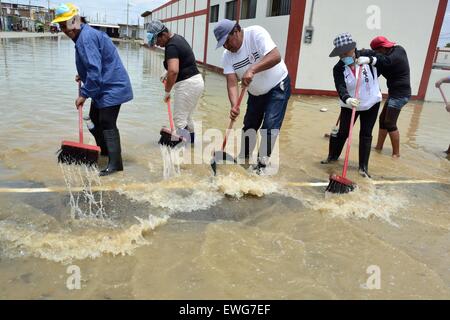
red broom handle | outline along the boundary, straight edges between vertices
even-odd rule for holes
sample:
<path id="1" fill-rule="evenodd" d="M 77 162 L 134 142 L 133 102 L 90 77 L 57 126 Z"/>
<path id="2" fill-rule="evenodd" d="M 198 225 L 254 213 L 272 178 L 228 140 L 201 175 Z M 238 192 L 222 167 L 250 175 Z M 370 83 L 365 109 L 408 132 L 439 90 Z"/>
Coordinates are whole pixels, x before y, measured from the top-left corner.
<path id="1" fill-rule="evenodd" d="M 171 130 L 173 132 L 175 131 L 174 127 L 174 123 L 172 114 L 171 107 L 170 98 L 167 102 L 168 112 L 170 124 Z"/>
<path id="2" fill-rule="evenodd" d="M 83 106 L 79 106 L 81 107 L 78 107 L 79 119 L 79 140 L 80 144 L 83 144 L 83 110 Z M 81 81 L 78 81 L 78 96 L 80 96 L 81 88 Z"/>
<path id="3" fill-rule="evenodd" d="M 169 120 L 170 124 L 171 132 L 174 132 L 175 130 L 171 108 L 170 98 L 167 102 L 168 112 Z M 165 86 L 167 81 L 165 79 L 163 82 L 164 88 Z"/>
<path id="4" fill-rule="evenodd" d="M 221 150 L 224 151 L 225 148 L 228 140 L 229 135 L 234 124 L 235 120 L 231 120 L 228 127 L 226 131 Z M 246 87 L 244 87 L 241 92 L 240 96 L 239 96 L 237 104 L 234 108 L 237 110 L 241 109 L 240 108 L 240 106 L 246 91 Z"/>
<path id="5" fill-rule="evenodd" d="M 349 133 L 346 151 L 345 159 L 342 176 L 343 177 L 345 178 L 347 173 L 349 159 L 351 143 L 352 143 L 352 134 L 354 123 L 356 112 L 356 108 L 352 106 L 352 115 L 350 124 Z M 358 99 L 359 95 L 359 91 L 361 76 L 363 67 L 362 64 L 359 68 L 358 77 L 355 90 L 355 98 Z"/>

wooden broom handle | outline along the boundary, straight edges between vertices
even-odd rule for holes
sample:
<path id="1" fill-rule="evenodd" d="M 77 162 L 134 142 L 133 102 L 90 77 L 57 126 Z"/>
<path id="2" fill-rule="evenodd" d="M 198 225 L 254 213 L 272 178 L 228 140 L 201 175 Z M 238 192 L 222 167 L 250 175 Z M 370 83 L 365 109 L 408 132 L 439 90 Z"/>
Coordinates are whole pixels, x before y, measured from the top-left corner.
<path id="1" fill-rule="evenodd" d="M 228 127 L 226 131 L 221 150 L 224 151 L 225 148 L 228 140 L 229 135 L 233 126 L 235 122 L 235 120 L 231 120 Z M 247 88 L 245 86 L 242 90 L 237 102 L 237 105 L 232 108 L 235 108 L 237 110 L 241 109 L 240 108 L 241 103 L 246 92 L 246 91 Z"/>

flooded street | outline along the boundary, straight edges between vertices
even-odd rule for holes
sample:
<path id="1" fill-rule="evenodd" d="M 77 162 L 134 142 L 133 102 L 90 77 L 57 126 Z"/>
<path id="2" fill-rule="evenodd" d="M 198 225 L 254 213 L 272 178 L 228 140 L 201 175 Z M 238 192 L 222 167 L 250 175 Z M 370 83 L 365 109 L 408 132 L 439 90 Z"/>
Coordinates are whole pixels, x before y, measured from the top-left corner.
<path id="1" fill-rule="evenodd" d="M 450 162 L 443 152 L 450 144 L 450 116 L 442 104 L 412 101 L 402 111 L 398 124 L 401 136 L 401 158 L 393 161 L 389 139 L 382 153 L 372 151 L 369 166 L 373 181 L 362 178 L 357 174 L 359 121 L 355 128 L 348 177 L 359 185 L 358 191 L 347 195 L 325 197 L 324 190 L 330 173 L 342 171 L 343 157 L 334 165 L 320 165 L 328 150 L 328 141 L 324 136 L 335 123 L 339 113 L 337 97 L 291 96 L 279 141 L 279 172 L 273 176 L 255 176 L 238 167 L 221 167 L 217 177 L 212 176 L 208 158 L 211 150 L 196 146 L 192 156 L 198 164 L 181 164 L 179 176 L 163 179 L 164 166 L 158 141 L 160 127 L 169 124 L 159 76 L 163 71 L 162 54 L 130 43 L 118 43 L 120 55 L 133 83 L 134 100 L 122 106 L 118 122 L 122 143 L 125 172 L 99 180 L 94 173 L 63 168 L 57 164 L 56 155 L 62 140 L 77 140 L 77 124 L 74 43 L 64 37 L 0 40 L 0 299 L 360 299 L 450 299 Z M 201 69 L 206 88 L 194 117 L 198 129 L 224 131 L 228 124 L 229 107 L 224 76 Z M 77 187 L 80 178 L 99 188 L 92 191 L 97 201 L 88 213 L 74 210 L 76 191 L 69 193 L 66 186 Z M 81 273 L 81 290 L 69 290 L 66 285 L 70 265 L 78 266 Z M 368 290 L 367 284 L 370 266 L 380 267 L 381 277 L 380 290 Z M 208 141 L 205 137 L 204 146 L 219 148 L 221 141 Z M 235 127 L 241 128 L 245 105 Z M 92 144 L 94 140 L 85 129 L 85 140 Z M 378 123 L 373 133 L 376 141 Z"/>

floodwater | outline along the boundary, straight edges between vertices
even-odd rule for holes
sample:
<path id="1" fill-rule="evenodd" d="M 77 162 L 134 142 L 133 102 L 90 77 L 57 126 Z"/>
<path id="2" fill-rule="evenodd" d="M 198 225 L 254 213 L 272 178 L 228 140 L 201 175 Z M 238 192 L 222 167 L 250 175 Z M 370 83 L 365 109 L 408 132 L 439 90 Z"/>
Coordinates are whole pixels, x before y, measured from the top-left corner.
<path id="1" fill-rule="evenodd" d="M 238 167 L 221 166 L 217 177 L 212 177 L 206 153 L 204 164 L 181 164 L 179 175 L 163 180 L 164 164 L 158 144 L 160 126 L 168 124 L 159 76 L 162 71 L 162 55 L 131 44 L 118 44 L 120 54 L 132 80 L 135 99 L 122 107 L 118 125 L 121 132 L 125 172 L 101 180 L 83 168 L 60 168 L 55 153 L 63 140 L 77 140 L 77 114 L 74 106 L 77 90 L 75 81 L 74 50 L 71 40 L 56 38 L 0 40 L 0 298 L 51 299 L 240 299 L 402 299 L 450 299 L 450 163 L 443 153 L 450 142 L 450 117 L 442 104 L 411 102 L 400 115 L 401 159 L 392 160 L 389 140 L 383 153 L 372 152 L 369 169 L 376 183 L 357 176 L 358 124 L 351 155 L 349 177 L 360 186 L 353 194 L 336 197 L 324 196 L 324 187 L 304 184 L 311 182 L 327 182 L 330 173 L 341 171 L 342 162 L 327 167 L 318 162 L 327 155 L 328 144 L 323 134 L 330 130 L 338 115 L 337 98 L 298 96 L 291 97 L 279 142 L 279 172 L 272 176 L 255 176 Z M 228 124 L 228 106 L 224 77 L 202 70 L 206 87 L 194 118 L 203 131 L 213 128 L 223 131 Z M 68 283 L 70 266 L 78 266 L 81 276 L 80 290 L 69 290 Z M 80 184 L 99 187 L 91 192 L 75 192 Z M 83 199 L 91 199 L 90 207 L 82 206 Z M 201 152 L 193 155 L 197 162 L 203 158 Z M 367 270 L 380 270 L 372 276 Z M 325 106 L 329 112 L 319 112 Z"/>

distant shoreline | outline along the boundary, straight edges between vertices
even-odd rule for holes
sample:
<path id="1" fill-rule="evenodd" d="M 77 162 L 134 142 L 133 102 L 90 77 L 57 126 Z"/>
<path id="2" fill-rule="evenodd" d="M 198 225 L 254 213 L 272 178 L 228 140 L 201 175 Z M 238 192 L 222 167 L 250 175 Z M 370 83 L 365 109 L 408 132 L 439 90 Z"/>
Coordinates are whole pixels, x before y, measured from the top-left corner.
<path id="1" fill-rule="evenodd" d="M 53 33 L 53 34 L 48 32 L 46 33 L 26 32 L 18 32 L 12 31 L 10 32 L 0 32 L 0 38 L 7 38 L 11 39 L 18 38 L 33 38 L 52 37 L 57 37 L 63 35 L 63 33 Z"/>
<path id="2" fill-rule="evenodd" d="M 16 32 L 12 31 L 14 32 L 0 32 L 0 38 L 16 39 L 21 38 L 37 38 L 65 36 L 62 32 L 52 34 L 52 33 L 46 33 L 24 32 Z M 134 43 L 142 45 L 145 44 L 143 40 L 124 39 L 116 38 L 112 38 L 110 39 L 114 42 L 130 43 Z"/>

